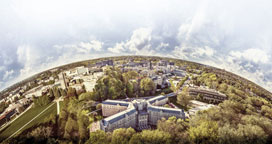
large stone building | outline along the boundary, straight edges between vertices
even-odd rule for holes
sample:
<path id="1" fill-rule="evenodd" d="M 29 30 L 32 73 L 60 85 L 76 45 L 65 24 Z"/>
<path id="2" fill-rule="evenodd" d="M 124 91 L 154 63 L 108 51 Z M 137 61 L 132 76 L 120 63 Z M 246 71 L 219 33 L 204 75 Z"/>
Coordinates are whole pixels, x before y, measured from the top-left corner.
<path id="1" fill-rule="evenodd" d="M 161 95 L 150 99 L 149 100 L 139 99 L 129 102 L 122 101 L 110 100 L 103 101 L 102 106 L 102 110 L 103 116 L 109 116 L 95 124 L 96 128 L 99 129 L 106 131 L 113 131 L 114 129 L 121 128 L 127 128 L 131 127 L 136 129 L 139 130 L 150 128 L 151 125 L 156 125 L 158 120 L 159 120 L 164 117 L 164 118 L 168 118 L 172 116 L 177 116 L 175 117 L 185 119 L 185 114 L 183 110 L 181 109 L 168 108 L 164 107 L 160 107 L 168 102 L 168 97 L 164 96 Z"/>
<path id="2" fill-rule="evenodd" d="M 191 95 L 193 97 L 197 97 L 199 95 L 201 96 L 203 100 L 215 103 L 218 103 L 223 101 L 227 99 L 227 96 L 226 95 L 212 89 L 211 89 L 200 87 L 192 86 L 194 87 L 189 87 L 189 95 Z"/>

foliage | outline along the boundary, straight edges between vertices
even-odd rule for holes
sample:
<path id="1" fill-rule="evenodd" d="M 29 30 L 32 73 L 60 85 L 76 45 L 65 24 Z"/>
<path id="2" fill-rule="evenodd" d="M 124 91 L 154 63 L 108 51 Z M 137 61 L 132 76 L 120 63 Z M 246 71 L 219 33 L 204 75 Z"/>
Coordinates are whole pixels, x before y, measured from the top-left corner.
<path id="1" fill-rule="evenodd" d="M 125 144 L 129 143 L 130 138 L 137 132 L 132 128 L 124 129 L 126 128 L 122 128 L 114 130 L 113 135 L 112 133 L 112 138 L 111 143 L 114 144 Z"/>
<path id="2" fill-rule="evenodd" d="M 116 99 L 120 98 L 125 97 L 124 85 L 122 81 L 122 75 L 119 71 L 118 69 L 108 68 L 110 69 L 107 69 L 104 76 L 99 79 L 98 80 L 96 85 L 95 86 L 94 91 L 97 98 L 101 101 L 107 99 Z"/>
<path id="3" fill-rule="evenodd" d="M 52 100 L 48 97 L 50 96 L 44 95 L 37 98 L 35 97 L 33 97 L 34 106 L 37 107 L 45 106 L 48 105 Z"/>
<path id="4" fill-rule="evenodd" d="M 158 121 L 157 125 L 157 129 L 161 131 L 167 132 L 171 135 L 173 143 L 185 143 L 189 141 L 188 137 L 188 133 L 186 132 L 189 127 L 188 123 L 181 119 L 175 119 L 177 118 L 173 116 L 173 117 L 168 118 L 168 120 L 164 119 Z"/>
<path id="5" fill-rule="evenodd" d="M 90 137 L 88 141 L 87 140 L 86 144 L 99 144 L 106 143 L 104 144 L 109 143 L 110 143 L 110 140 L 109 140 L 107 135 L 104 131 L 100 130 L 98 130 L 98 131 L 90 133 Z"/>
<path id="6" fill-rule="evenodd" d="M 201 143 L 205 144 L 216 143 L 218 140 L 218 124 L 214 121 L 200 121 L 196 127 L 192 126 L 190 127 L 188 131 L 192 142 L 199 144 Z"/>
<path id="7" fill-rule="evenodd" d="M 8 104 L 4 102 L 1 102 L 0 105 L 0 113 L 2 113 L 8 106 Z"/>
<path id="8" fill-rule="evenodd" d="M 190 104 L 190 100 L 192 99 L 190 95 L 189 96 L 188 87 L 184 87 L 182 91 L 182 92 L 177 95 L 177 103 L 178 103 L 183 106 L 186 107 Z"/>
<path id="9" fill-rule="evenodd" d="M 147 96 L 151 95 L 155 93 L 156 87 L 153 81 L 151 81 L 153 80 L 149 78 L 145 78 L 143 79 L 142 79 L 140 83 L 140 87 L 143 91 L 143 95 L 146 96 Z"/>
<path id="10" fill-rule="evenodd" d="M 75 88 L 73 88 L 69 87 L 67 93 L 67 97 L 77 97 L 78 96 Z"/>

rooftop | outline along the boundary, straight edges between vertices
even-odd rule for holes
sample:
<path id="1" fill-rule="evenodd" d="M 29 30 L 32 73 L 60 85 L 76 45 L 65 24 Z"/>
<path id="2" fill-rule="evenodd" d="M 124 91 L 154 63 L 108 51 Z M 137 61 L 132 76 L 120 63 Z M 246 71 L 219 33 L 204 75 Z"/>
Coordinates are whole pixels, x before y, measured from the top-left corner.
<path id="1" fill-rule="evenodd" d="M 107 101 L 103 101 L 102 104 L 115 105 L 125 106 L 128 107 L 129 105 L 129 103 L 124 101 L 114 100 L 105 100 Z"/>
<path id="2" fill-rule="evenodd" d="M 128 116 L 136 112 L 136 110 L 133 106 L 132 108 L 126 110 L 118 113 L 114 115 L 108 117 L 103 120 L 104 123 L 102 124 L 106 125 L 107 121 L 109 123 L 113 123 L 121 119 L 125 118 L 126 115 L 128 115 Z"/>
<path id="3" fill-rule="evenodd" d="M 160 100 L 168 98 L 165 96 L 161 95 L 156 97 L 155 97 L 148 100 L 147 101 L 151 104 L 153 104 L 156 100 L 160 101 Z"/>
<path id="4" fill-rule="evenodd" d="M 153 106 L 149 106 L 147 109 L 151 111 L 155 111 L 158 112 L 162 111 L 163 112 L 176 114 L 180 114 L 184 111 L 181 109 L 169 108 L 163 107 Z"/>

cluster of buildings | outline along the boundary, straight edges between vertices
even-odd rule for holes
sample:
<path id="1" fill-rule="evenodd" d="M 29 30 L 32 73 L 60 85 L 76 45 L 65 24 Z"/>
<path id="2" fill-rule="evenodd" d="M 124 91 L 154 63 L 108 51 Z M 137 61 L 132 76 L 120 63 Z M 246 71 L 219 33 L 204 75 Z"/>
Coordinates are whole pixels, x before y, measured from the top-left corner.
<path id="1" fill-rule="evenodd" d="M 143 99 L 136 99 L 130 102 L 114 100 L 107 100 L 102 102 L 102 113 L 106 118 L 94 124 L 90 131 L 94 131 L 99 129 L 105 131 L 112 131 L 118 128 L 127 128 L 131 127 L 140 130 L 147 129 L 157 124 L 157 121 L 163 118 L 168 118 L 174 116 L 178 118 L 185 119 L 185 115 L 184 110 L 180 109 L 161 107 L 168 102 L 168 97 L 162 95 L 147 100 Z"/>
<path id="2" fill-rule="evenodd" d="M 173 77 L 177 78 L 181 78 L 186 76 L 186 67 L 176 66 L 175 63 L 167 60 L 161 60 L 157 62 L 150 61 L 144 60 L 138 62 L 134 62 L 134 60 L 129 60 L 128 63 L 122 64 L 117 62 L 113 65 L 120 68 L 122 72 L 133 71 L 135 71 L 141 75 L 147 77 L 151 78 L 155 84 L 158 90 L 168 87 L 170 84 L 169 79 L 172 79 Z"/>
<path id="3" fill-rule="evenodd" d="M 82 66 L 81 67 L 77 67 L 67 71 L 63 72 L 62 71 L 59 75 L 60 83 L 60 88 L 65 89 L 66 89 L 69 87 L 75 88 L 77 90 L 81 90 L 83 86 L 85 87 L 86 91 L 90 92 L 94 90 L 93 89 L 95 85 L 97 80 L 104 74 L 103 69 L 96 67 L 90 67 L 92 68 Z"/>

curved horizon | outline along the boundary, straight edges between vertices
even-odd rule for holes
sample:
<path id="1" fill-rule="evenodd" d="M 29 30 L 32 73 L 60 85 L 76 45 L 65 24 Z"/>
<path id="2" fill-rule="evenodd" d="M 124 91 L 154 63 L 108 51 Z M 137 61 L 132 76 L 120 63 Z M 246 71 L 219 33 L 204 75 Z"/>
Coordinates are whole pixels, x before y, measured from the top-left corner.
<path id="1" fill-rule="evenodd" d="M 229 73 L 235 74 L 236 73 L 233 73 L 224 69 L 214 66 L 209 66 L 211 65 L 204 64 L 197 62 L 186 60 L 175 58 L 170 57 L 156 56 L 140 55 L 123 55 L 119 56 L 112 56 L 100 57 L 89 59 L 82 60 L 78 61 L 75 61 L 70 63 L 64 64 L 57 66 L 56 66 L 43 70 L 32 75 L 12 84 L 6 88 L 0 91 L 0 92 L 11 87 L 16 84 L 28 79 L 34 76 L 45 72 L 53 69 L 59 68 L 76 63 L 78 63 L 86 61 L 90 61 L 100 59 L 107 59 L 121 57 L 131 57 L 135 56 L 140 57 L 154 57 L 164 59 L 171 59 L 185 61 L 191 62 L 204 65 L 207 66 L 208 66 L 224 70 Z M 252 81 L 238 74 L 235 75 L 237 75 L 249 81 L 254 83 L 259 86 L 261 86 Z M 264 89 L 271 93 L 271 91 L 270 91 L 265 88 Z"/>

